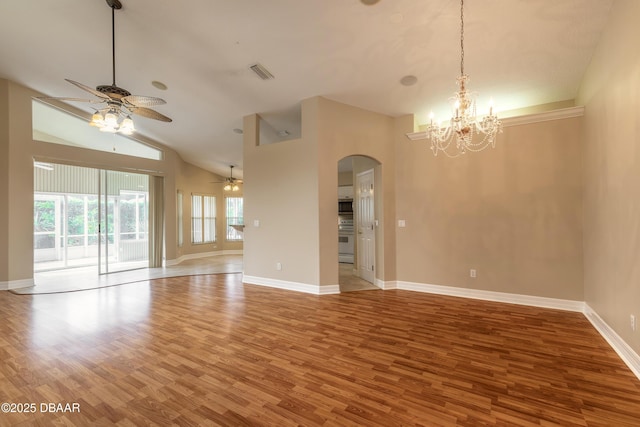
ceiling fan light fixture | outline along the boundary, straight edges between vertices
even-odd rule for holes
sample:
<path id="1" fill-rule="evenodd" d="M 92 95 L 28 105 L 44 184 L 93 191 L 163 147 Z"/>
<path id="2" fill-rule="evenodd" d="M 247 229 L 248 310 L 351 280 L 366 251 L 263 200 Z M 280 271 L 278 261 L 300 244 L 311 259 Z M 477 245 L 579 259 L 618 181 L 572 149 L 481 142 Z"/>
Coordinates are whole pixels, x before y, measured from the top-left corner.
<path id="1" fill-rule="evenodd" d="M 160 98 L 148 96 L 133 95 L 127 90 L 116 86 L 115 45 L 115 11 L 122 8 L 121 0 L 105 0 L 111 11 L 111 35 L 112 83 L 108 85 L 99 85 L 94 89 L 81 83 L 68 79 L 66 81 L 87 92 L 97 97 L 99 101 L 86 100 L 74 98 L 60 97 L 55 98 L 49 97 L 39 97 L 43 99 L 55 99 L 63 101 L 72 101 L 106 103 L 106 108 L 97 109 L 91 118 L 89 125 L 95 127 L 104 132 L 112 133 L 119 132 L 129 136 L 136 130 L 130 115 L 137 115 L 164 122 L 172 122 L 170 118 L 148 107 L 166 104 L 166 101 Z M 154 87 L 164 90 L 168 88 L 162 82 L 154 81 Z"/>
<path id="2" fill-rule="evenodd" d="M 96 111 L 92 116 L 91 123 L 90 121 L 90 126 L 99 127 L 105 126 L 104 125 L 104 118 L 102 114 L 98 111 Z"/>
<path id="3" fill-rule="evenodd" d="M 122 122 L 119 128 L 120 132 L 126 135 L 131 135 L 135 130 L 134 123 L 130 116 L 127 116 Z"/>
<path id="4" fill-rule="evenodd" d="M 239 184 L 243 181 L 233 177 L 233 170 L 234 166 L 230 164 L 230 176 L 226 178 L 222 182 L 224 183 L 223 190 L 225 191 L 229 191 L 236 192 L 240 190 Z"/>
<path id="5" fill-rule="evenodd" d="M 117 128 L 118 126 L 118 120 L 117 122 L 118 117 L 115 110 L 111 110 L 105 115 L 104 120 L 104 122 L 105 126 L 110 127 Z"/>

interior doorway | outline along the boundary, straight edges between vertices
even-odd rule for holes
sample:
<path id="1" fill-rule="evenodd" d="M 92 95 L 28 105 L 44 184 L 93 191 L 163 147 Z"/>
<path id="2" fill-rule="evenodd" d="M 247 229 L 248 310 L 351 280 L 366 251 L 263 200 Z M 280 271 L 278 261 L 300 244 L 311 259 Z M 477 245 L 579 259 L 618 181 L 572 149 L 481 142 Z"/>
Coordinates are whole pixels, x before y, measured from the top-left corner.
<path id="1" fill-rule="evenodd" d="M 341 292 L 374 289 L 379 289 L 376 285 L 375 269 L 376 257 L 376 238 L 378 219 L 377 214 L 378 210 L 375 195 L 376 181 L 376 169 L 381 164 L 370 157 L 358 155 L 342 158 L 338 163 L 338 243 L 339 283 Z"/>
<path id="2" fill-rule="evenodd" d="M 35 162 L 34 173 L 34 272 L 40 273 L 82 268 L 92 270 L 99 274 L 149 267 L 149 175 L 98 169 L 51 163 Z"/>

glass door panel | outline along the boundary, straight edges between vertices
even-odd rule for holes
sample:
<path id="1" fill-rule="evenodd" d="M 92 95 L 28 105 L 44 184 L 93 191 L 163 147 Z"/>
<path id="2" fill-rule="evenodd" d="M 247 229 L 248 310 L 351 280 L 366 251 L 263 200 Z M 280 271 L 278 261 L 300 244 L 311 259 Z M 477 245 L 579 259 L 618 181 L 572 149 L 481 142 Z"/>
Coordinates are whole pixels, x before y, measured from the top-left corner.
<path id="1" fill-rule="evenodd" d="M 101 215 L 100 273 L 104 274 L 117 271 L 121 271 L 148 267 L 148 196 L 149 177 L 146 175 L 113 171 L 101 171 L 100 197 L 101 205 L 100 211 Z"/>

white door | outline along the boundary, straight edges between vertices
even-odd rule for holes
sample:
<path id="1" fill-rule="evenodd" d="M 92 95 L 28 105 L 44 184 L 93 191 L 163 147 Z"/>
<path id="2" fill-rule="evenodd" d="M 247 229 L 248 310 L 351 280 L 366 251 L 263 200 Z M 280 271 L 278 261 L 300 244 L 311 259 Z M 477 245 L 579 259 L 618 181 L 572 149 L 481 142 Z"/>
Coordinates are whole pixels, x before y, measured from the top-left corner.
<path id="1" fill-rule="evenodd" d="M 375 237 L 374 192 L 374 171 L 372 169 L 359 173 L 356 177 L 356 182 L 357 230 L 357 262 L 358 275 L 363 279 L 374 284 L 375 272 Z"/>

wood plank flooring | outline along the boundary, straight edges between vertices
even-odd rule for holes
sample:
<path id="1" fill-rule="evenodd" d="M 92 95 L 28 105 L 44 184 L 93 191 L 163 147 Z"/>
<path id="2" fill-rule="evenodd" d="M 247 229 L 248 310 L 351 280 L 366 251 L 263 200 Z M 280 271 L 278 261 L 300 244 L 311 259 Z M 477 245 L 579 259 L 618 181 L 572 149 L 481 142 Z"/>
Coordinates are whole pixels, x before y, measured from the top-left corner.
<path id="1" fill-rule="evenodd" d="M 396 290 L 357 292 L 318 296 L 242 284 L 240 273 L 162 279 L 101 289 L 51 295 L 22 295 L 0 292 L 0 402 L 37 404 L 36 413 L 0 413 L 0 425 L 81 425 L 362 426 L 466 426 L 487 425 L 516 426 L 640 426 L 640 382 L 581 314 Z M 41 403 L 78 403 L 81 412 L 40 412 Z"/>

